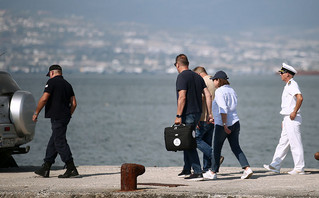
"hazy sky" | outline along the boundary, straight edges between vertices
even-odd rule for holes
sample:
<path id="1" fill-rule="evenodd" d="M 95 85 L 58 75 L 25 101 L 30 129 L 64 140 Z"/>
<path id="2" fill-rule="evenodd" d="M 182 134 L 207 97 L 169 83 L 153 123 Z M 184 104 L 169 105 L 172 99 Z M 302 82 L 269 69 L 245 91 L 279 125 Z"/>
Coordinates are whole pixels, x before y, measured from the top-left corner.
<path id="1" fill-rule="evenodd" d="M 159 27 L 180 28 L 203 28 L 226 30 L 240 30 L 260 28 L 277 28 L 279 27 L 296 28 L 296 30 L 319 28 L 319 0 L 0 0 L 0 9 L 8 9 L 13 11 L 22 10 L 29 10 L 33 11 L 40 10 L 46 10 L 57 16 L 73 14 L 80 15 L 90 20 L 104 20 L 108 22 L 133 22 L 149 24 Z"/>

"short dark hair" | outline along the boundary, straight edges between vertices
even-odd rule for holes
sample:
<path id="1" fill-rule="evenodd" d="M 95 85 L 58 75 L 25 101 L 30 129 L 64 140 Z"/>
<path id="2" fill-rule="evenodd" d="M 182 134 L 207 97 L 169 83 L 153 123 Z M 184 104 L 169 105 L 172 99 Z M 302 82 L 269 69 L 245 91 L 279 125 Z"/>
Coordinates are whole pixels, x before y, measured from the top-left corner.
<path id="1" fill-rule="evenodd" d="M 184 54 L 179 54 L 176 58 L 176 64 L 178 62 L 185 66 L 189 66 L 189 62 L 187 56 Z"/>

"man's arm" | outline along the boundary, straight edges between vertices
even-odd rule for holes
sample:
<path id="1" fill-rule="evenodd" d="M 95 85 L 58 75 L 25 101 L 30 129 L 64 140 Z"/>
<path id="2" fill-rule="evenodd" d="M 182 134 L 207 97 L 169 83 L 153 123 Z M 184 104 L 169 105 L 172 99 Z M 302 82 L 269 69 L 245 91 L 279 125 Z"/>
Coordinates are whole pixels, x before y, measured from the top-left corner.
<path id="1" fill-rule="evenodd" d="M 182 115 L 184 107 L 186 103 L 186 90 L 179 90 L 178 92 L 179 98 L 178 96 L 177 107 L 177 115 Z M 176 124 L 178 125 L 182 123 L 182 118 L 180 118 L 176 117 L 175 121 L 175 125 Z"/>
<path id="2" fill-rule="evenodd" d="M 209 91 L 207 87 L 205 89 L 204 87 L 203 94 L 205 95 L 206 103 L 207 110 L 208 114 L 207 113 L 208 118 L 207 116 L 207 122 L 211 122 L 211 123 L 213 122 L 212 107 L 212 96 Z"/>
<path id="3" fill-rule="evenodd" d="M 297 94 L 295 95 L 296 99 L 296 105 L 293 112 L 290 114 L 290 119 L 293 120 L 294 120 L 297 114 L 297 113 L 301 106 L 303 101 L 303 98 L 302 94 Z"/>
<path id="4" fill-rule="evenodd" d="M 33 121 L 36 122 L 39 114 L 44 106 L 45 106 L 50 96 L 50 93 L 46 92 L 45 91 L 39 100 L 37 107 L 34 114 L 32 118 Z"/>
<path id="5" fill-rule="evenodd" d="M 70 100 L 71 106 L 70 111 L 71 109 L 71 116 L 73 114 L 77 106 L 76 97 L 74 96 L 72 96 Z"/>

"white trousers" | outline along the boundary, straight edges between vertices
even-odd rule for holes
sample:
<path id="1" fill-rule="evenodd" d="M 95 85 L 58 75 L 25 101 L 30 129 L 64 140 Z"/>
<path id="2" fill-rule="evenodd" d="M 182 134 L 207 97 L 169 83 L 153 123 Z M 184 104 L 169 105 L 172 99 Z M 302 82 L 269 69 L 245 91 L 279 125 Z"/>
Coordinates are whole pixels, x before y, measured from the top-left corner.
<path id="1" fill-rule="evenodd" d="M 291 150 L 292 155 L 294 163 L 294 170 L 300 171 L 304 171 L 305 162 L 304 161 L 304 153 L 302 141 L 301 136 L 300 127 L 302 120 L 302 119 L 301 115 L 297 115 L 295 119 L 296 120 L 292 120 L 291 121 L 290 116 L 284 116 L 284 118 L 282 124 L 282 131 L 280 139 L 273 157 L 273 159 L 270 165 L 277 169 L 278 170 L 280 170 L 282 161 L 284 160 L 290 148 Z"/>

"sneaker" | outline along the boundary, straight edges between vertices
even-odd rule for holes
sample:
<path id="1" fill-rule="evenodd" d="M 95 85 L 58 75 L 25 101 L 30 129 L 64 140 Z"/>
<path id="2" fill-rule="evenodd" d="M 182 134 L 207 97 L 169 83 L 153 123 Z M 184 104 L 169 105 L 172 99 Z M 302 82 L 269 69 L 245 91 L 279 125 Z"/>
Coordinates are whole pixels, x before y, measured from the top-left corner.
<path id="1" fill-rule="evenodd" d="M 293 175 L 305 175 L 305 172 L 303 171 L 291 170 L 293 171 L 288 172 L 288 174 Z"/>
<path id="2" fill-rule="evenodd" d="M 241 179 L 249 179 L 253 174 L 253 170 L 252 172 L 251 168 L 246 169 L 248 170 L 244 170 L 243 175 L 242 174 Z"/>
<path id="3" fill-rule="evenodd" d="M 263 164 L 264 168 L 268 170 L 276 173 L 280 173 L 280 170 L 273 167 L 274 166 L 264 164 L 264 166 Z"/>
<path id="4" fill-rule="evenodd" d="M 222 155 L 220 158 L 220 165 L 223 163 L 224 159 L 224 157 Z"/>
<path id="5" fill-rule="evenodd" d="M 203 180 L 203 174 L 201 173 L 198 174 L 194 173 L 192 174 L 188 177 L 185 177 L 185 179 L 192 181 L 199 181 Z"/>
<path id="6" fill-rule="evenodd" d="M 217 179 L 217 174 L 212 172 L 213 171 L 210 170 L 206 171 L 204 174 L 203 172 L 203 176 L 204 180 L 213 180 Z"/>
<path id="7" fill-rule="evenodd" d="M 186 177 L 191 175 L 191 171 L 183 170 L 182 171 L 182 172 L 178 174 L 178 177 Z"/>

